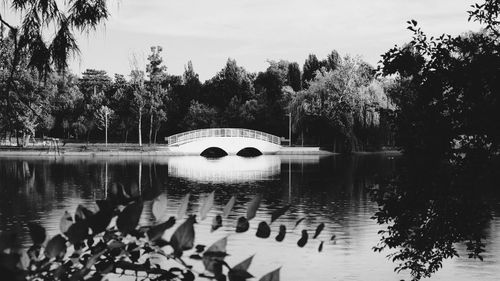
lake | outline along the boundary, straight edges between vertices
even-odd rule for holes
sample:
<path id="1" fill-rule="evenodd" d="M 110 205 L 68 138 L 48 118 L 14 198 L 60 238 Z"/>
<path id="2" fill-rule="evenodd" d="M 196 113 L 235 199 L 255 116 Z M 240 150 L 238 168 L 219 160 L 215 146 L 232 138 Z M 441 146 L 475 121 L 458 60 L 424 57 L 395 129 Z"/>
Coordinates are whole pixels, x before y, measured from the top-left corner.
<path id="1" fill-rule="evenodd" d="M 409 280 L 409 274 L 404 272 L 398 274 L 394 272 L 395 265 L 385 257 L 389 252 L 378 253 L 372 250 L 381 237 L 376 233 L 384 227 L 371 218 L 379 207 L 371 199 L 368 189 L 379 180 L 392 174 L 400 163 L 398 156 L 379 154 L 364 154 L 351 156 L 261 156 L 254 158 L 229 156 L 216 160 L 193 156 L 179 157 L 117 158 L 78 158 L 74 157 L 42 158 L 0 158 L 0 230 L 13 229 L 17 223 L 24 226 L 29 222 L 38 222 L 48 230 L 51 237 L 59 232 L 59 221 L 66 210 L 73 212 L 79 204 L 95 209 L 95 200 L 105 198 L 120 186 L 129 194 L 151 199 L 161 192 L 167 194 L 169 215 L 175 215 L 181 199 L 188 191 L 191 195 L 188 212 L 197 215 L 200 197 L 215 190 L 215 205 L 209 213 L 209 217 L 196 225 L 196 244 L 208 245 L 223 237 L 228 236 L 228 264 L 233 265 L 254 254 L 253 262 L 249 270 L 256 278 L 281 266 L 281 279 L 294 281 L 313 280 Z M 465 245 L 457 245 L 460 257 L 445 262 L 443 268 L 430 279 L 435 280 L 498 280 L 500 273 L 500 202 L 498 192 L 489 195 L 493 218 L 485 231 L 486 250 L 483 261 L 468 259 Z M 263 200 L 256 217 L 250 223 L 250 230 L 244 233 L 235 233 L 236 218 L 246 215 L 246 206 L 256 194 L 262 194 Z M 291 209 L 271 225 L 271 237 L 267 239 L 257 238 L 255 232 L 260 221 L 270 221 L 272 211 L 291 203 Z M 210 227 L 213 216 L 219 214 L 226 203 L 234 194 L 237 200 L 231 215 L 223 223 L 223 227 L 212 233 Z M 141 225 L 153 224 L 150 201 L 145 206 L 141 219 Z M 280 224 L 286 225 L 287 233 L 283 243 L 274 240 Z M 303 229 L 309 232 L 309 241 L 302 249 L 296 245 Z M 315 229 L 319 223 L 325 223 L 325 228 L 318 238 L 311 239 Z M 22 239 L 24 244 L 30 244 L 29 232 L 25 226 Z M 320 242 L 324 241 L 323 251 L 318 251 Z M 296 227 L 296 222 L 302 218 L 306 218 Z M 165 234 L 166 239 L 170 237 L 171 231 Z"/>

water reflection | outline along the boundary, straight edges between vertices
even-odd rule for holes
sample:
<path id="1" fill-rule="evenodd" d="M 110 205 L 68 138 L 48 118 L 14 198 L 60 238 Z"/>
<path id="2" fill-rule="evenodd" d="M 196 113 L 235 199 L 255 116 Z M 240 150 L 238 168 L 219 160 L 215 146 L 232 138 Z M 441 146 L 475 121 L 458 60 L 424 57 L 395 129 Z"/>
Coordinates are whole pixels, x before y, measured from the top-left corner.
<path id="1" fill-rule="evenodd" d="M 175 214 L 180 198 L 188 192 L 193 195 L 188 211 L 195 214 L 198 209 L 198 200 L 203 194 L 216 190 L 215 205 L 208 218 L 197 225 L 197 243 L 209 244 L 221 237 L 230 235 L 228 250 L 231 254 L 228 258 L 228 264 L 235 264 L 253 254 L 257 253 L 251 268 L 254 275 L 259 276 L 282 265 L 282 280 L 393 280 L 408 279 L 407 273 L 398 275 L 392 271 L 396 265 L 384 258 L 386 253 L 373 253 L 372 248 L 381 239 L 376 233 L 382 228 L 370 218 L 378 211 L 378 205 L 372 201 L 367 190 L 376 182 L 393 174 L 399 165 L 399 159 L 375 154 L 374 155 L 321 157 L 317 156 L 267 156 L 248 159 L 234 157 L 212 161 L 200 157 L 144 158 L 60 158 L 56 159 L 0 158 L 0 230 L 11 229 L 17 224 L 25 226 L 27 222 L 38 221 L 53 235 L 58 231 L 59 220 L 65 210 L 74 211 L 79 203 L 95 209 L 94 200 L 113 196 L 121 191 L 133 196 L 140 195 L 147 200 L 163 192 L 168 195 L 168 213 Z M 494 207 L 494 218 L 487 228 L 486 238 L 487 250 L 484 263 L 463 258 L 445 262 L 444 267 L 436 276 L 434 280 L 493 280 L 500 275 L 500 242 L 499 199 L 486 192 L 483 197 L 489 197 Z M 246 205 L 256 193 L 262 193 L 264 199 L 250 230 L 244 234 L 235 234 L 234 229 L 237 218 L 246 212 Z M 263 220 L 268 220 L 273 210 L 288 203 L 292 203 L 292 209 L 271 226 L 272 232 L 271 239 L 263 240 L 255 237 L 256 225 Z M 232 195 L 236 195 L 237 201 L 234 210 L 221 229 L 210 234 L 210 221 L 223 207 Z M 303 249 L 296 246 L 302 230 L 308 230 L 311 236 L 317 225 L 322 222 L 327 226 L 318 239 L 311 239 Z M 274 240 L 280 224 L 286 225 L 288 231 L 284 242 L 278 243 Z M 151 203 L 146 203 L 141 224 L 151 223 Z M 323 252 L 317 252 L 320 241 L 325 241 Z M 307 217 L 298 227 L 294 229 L 297 219 Z M 408 205 L 416 193 L 407 193 Z M 24 227 L 23 240 L 29 241 L 27 231 Z M 462 256 L 467 250 L 459 247 L 458 251 Z M 329 241 L 334 234 L 337 239 Z M 203 171 L 198 175 L 193 170 Z"/>
<path id="2" fill-rule="evenodd" d="M 279 157 L 275 155 L 268 155 L 248 158 L 237 156 L 230 156 L 214 159 L 208 159 L 204 157 L 194 156 L 188 156 L 172 157 L 168 159 L 168 174 L 173 177 L 184 178 L 195 181 L 203 182 L 222 183 L 231 183 L 251 181 L 274 180 L 278 178 L 281 171 L 281 162 Z"/>
<path id="3" fill-rule="evenodd" d="M 441 268 L 444 260 L 458 256 L 457 244 L 463 243 L 462 254 L 482 260 L 485 249 L 484 238 L 490 226 L 491 214 L 492 210 L 487 198 L 496 194 L 487 190 L 498 186 L 498 182 L 492 177 L 476 177 L 478 171 L 459 169 L 442 161 L 435 161 L 428 157 L 404 157 L 404 161 L 393 178 L 373 189 L 373 195 L 380 208 L 374 216 L 380 224 L 387 228 L 381 232 L 381 240 L 376 250 L 391 249 L 390 258 L 399 264 L 397 270 L 409 270 L 416 279 L 431 276 Z"/>

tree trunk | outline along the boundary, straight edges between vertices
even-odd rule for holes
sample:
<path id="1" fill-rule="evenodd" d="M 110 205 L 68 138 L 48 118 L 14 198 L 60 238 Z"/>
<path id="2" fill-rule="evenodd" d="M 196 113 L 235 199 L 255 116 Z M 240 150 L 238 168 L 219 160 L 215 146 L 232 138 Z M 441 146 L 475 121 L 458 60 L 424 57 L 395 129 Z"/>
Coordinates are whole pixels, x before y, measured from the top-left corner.
<path id="1" fill-rule="evenodd" d="M 105 145 L 107 148 L 108 142 L 108 111 L 106 108 L 105 117 Z"/>
<path id="2" fill-rule="evenodd" d="M 125 132 L 125 138 L 124 142 L 127 143 L 128 139 L 128 129 L 126 129 Z"/>
<path id="3" fill-rule="evenodd" d="M 154 137 L 154 143 L 156 146 L 157 140 L 157 136 L 159 129 L 160 128 L 156 128 L 155 130 Z"/>
<path id="4" fill-rule="evenodd" d="M 142 115 L 143 114 L 139 113 L 138 130 L 138 134 L 139 146 L 143 147 L 142 146 L 142 135 L 141 131 Z"/>
<path id="5" fill-rule="evenodd" d="M 153 120 L 153 115 L 151 111 L 150 113 L 150 119 L 149 134 L 149 145 L 153 144 L 152 143 L 152 136 Z"/>

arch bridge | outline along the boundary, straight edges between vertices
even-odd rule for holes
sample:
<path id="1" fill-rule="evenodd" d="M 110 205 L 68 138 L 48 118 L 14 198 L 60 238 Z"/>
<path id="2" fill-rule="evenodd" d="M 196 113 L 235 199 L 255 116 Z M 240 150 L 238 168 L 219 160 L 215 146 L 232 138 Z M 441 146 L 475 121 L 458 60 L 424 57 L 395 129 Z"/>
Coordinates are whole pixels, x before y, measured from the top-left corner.
<path id="1" fill-rule="evenodd" d="M 211 128 L 209 129 L 200 129 L 176 134 L 166 138 L 170 151 L 180 154 L 187 155 L 201 155 L 208 150 L 214 149 L 216 150 L 220 149 L 229 155 L 235 155 L 247 151 L 255 150 L 262 154 L 274 154 L 278 152 L 281 147 L 281 142 L 280 137 L 263 132 L 254 130 L 238 128 Z"/>

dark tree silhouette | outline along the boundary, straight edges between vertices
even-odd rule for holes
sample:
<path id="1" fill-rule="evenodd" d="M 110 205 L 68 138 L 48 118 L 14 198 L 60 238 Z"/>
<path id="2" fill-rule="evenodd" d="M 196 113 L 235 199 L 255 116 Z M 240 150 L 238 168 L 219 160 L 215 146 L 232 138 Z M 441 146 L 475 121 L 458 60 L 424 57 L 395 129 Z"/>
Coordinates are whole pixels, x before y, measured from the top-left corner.
<path id="1" fill-rule="evenodd" d="M 486 188 L 498 183 L 493 176 L 497 170 L 500 132 L 500 101 L 498 97 L 500 90 L 500 42 L 498 38 L 500 1 L 486 1 L 482 4 L 474 5 L 469 18 L 485 24 L 485 29 L 478 33 L 469 33 L 454 37 L 447 35 L 429 39 L 414 20 L 409 21 L 408 29 L 413 32 L 413 41 L 402 47 L 395 47 L 383 55 L 381 74 L 394 76 L 395 83 L 388 93 L 397 107 L 394 121 L 398 145 L 404 150 L 405 166 L 392 180 L 374 188 L 374 198 L 379 204 L 379 210 L 374 217 L 380 224 L 391 224 L 381 232 L 382 238 L 375 250 L 394 249 L 390 257 L 399 263 L 397 270 L 410 270 L 414 280 L 430 276 L 442 266 L 442 260 L 458 255 L 454 243 L 465 242 L 470 257 L 481 259 L 483 231 L 491 218 L 489 207 L 481 196 Z"/>

